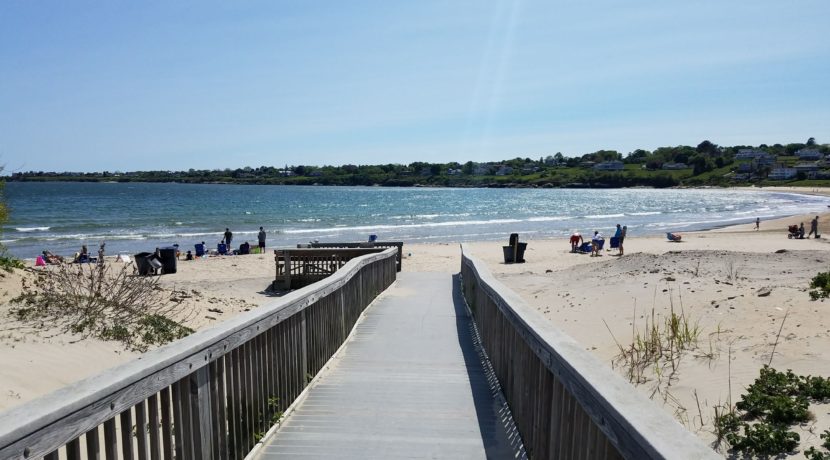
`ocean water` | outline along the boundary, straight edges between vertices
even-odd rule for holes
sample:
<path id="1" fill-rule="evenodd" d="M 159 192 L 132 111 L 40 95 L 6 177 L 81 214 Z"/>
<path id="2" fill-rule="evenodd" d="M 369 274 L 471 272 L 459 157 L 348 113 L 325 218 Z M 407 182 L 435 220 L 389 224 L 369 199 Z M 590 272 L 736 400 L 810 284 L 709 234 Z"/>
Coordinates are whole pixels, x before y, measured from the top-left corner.
<path id="1" fill-rule="evenodd" d="M 75 183 L 6 183 L 5 195 L 11 218 L 2 228 L 1 242 L 17 257 L 32 258 L 45 249 L 68 256 L 87 243 L 92 253 L 105 240 L 108 254 L 141 252 L 177 243 L 185 250 L 204 240 L 210 248 L 219 242 L 226 226 L 234 232 L 234 247 L 246 240 L 255 243 L 259 226 L 266 228 L 269 247 L 290 246 L 311 241 L 364 241 L 373 233 L 381 240 L 401 240 L 407 243 L 507 240 L 510 233 L 520 233 L 522 239 L 565 237 L 573 231 L 612 233 L 616 223 L 627 225 L 630 237 L 705 229 L 803 213 L 827 211 L 830 198 L 779 192 L 700 189 L 488 189 L 264 186 L 207 184 Z"/>

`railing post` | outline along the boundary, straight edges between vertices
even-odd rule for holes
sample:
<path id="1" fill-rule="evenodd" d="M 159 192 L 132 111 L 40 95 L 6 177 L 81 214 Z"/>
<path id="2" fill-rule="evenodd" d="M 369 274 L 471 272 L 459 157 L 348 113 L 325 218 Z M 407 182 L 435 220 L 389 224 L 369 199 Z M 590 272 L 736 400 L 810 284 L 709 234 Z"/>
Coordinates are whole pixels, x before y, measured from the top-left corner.
<path id="1" fill-rule="evenodd" d="M 203 459 L 212 459 L 214 455 L 211 436 L 213 423 L 211 406 L 209 366 L 203 366 L 195 372 L 195 378 L 190 378 L 190 387 L 191 407 L 193 420 L 194 430 L 198 430 L 198 433 L 194 433 L 193 447 L 197 456 Z"/>
<path id="2" fill-rule="evenodd" d="M 302 388 L 304 388 L 308 382 L 307 380 L 308 370 L 308 360 L 307 337 L 307 327 L 306 314 L 307 310 L 303 309 L 300 313 L 300 329 L 301 335 L 300 339 L 301 343 L 301 357 L 302 381 L 303 383 Z"/>

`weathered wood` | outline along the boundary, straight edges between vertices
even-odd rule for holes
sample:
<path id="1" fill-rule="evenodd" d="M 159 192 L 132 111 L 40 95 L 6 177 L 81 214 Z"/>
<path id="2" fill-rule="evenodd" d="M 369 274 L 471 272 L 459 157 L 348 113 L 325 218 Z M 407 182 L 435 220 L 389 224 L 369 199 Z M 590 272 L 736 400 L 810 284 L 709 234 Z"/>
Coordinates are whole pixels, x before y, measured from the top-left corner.
<path id="1" fill-rule="evenodd" d="M 76 438 L 69 442 L 66 447 L 67 460 L 81 460 L 81 452 L 80 439 Z"/>
<path id="2" fill-rule="evenodd" d="M 137 457 L 140 460 L 145 460 L 148 458 L 147 449 L 148 447 L 147 442 L 148 430 L 146 418 L 146 409 L 145 402 L 141 401 L 134 407 L 135 413 L 136 428 L 135 430 Z"/>
<path id="3" fill-rule="evenodd" d="M 98 428 L 96 427 L 85 434 L 87 458 L 91 460 L 100 460 L 100 452 L 99 437 Z"/>
<path id="4" fill-rule="evenodd" d="M 190 381 L 190 400 L 193 428 L 193 436 L 194 458 L 200 458 L 208 460 L 212 459 L 214 450 L 211 437 L 213 429 L 212 424 L 213 422 L 210 389 L 210 383 L 209 368 L 206 366 L 197 370 Z"/>
<path id="5" fill-rule="evenodd" d="M 56 450 L 44 456 L 44 460 L 59 460 L 59 454 L 57 450 Z"/>
<path id="6" fill-rule="evenodd" d="M 400 272 L 402 268 L 403 242 L 375 241 L 371 245 L 376 248 L 397 248 L 398 251 L 396 255 L 396 271 Z M 365 243 L 360 242 L 336 243 L 327 243 L 313 242 L 307 245 L 312 248 L 358 248 Z M 298 245 L 298 248 L 303 247 L 303 245 Z"/>
<path id="7" fill-rule="evenodd" d="M 352 259 L 366 255 L 382 252 L 384 248 L 350 248 L 328 249 L 315 249 L 303 248 L 301 249 L 283 249 L 275 250 L 276 273 L 274 288 L 279 289 L 294 289 L 310 285 L 328 277 L 337 271 Z"/>
<path id="8" fill-rule="evenodd" d="M 462 287 L 494 369 L 522 436 L 532 447 L 532 456 L 540 458 L 600 458 L 604 459 L 621 458 L 637 459 L 656 458 L 718 458 L 715 453 L 621 378 L 557 329 L 537 311 L 528 306 L 519 296 L 499 283 L 479 261 L 470 255 L 462 244 Z M 538 439 L 543 432 L 548 432 L 548 445 Z M 538 372 L 546 374 L 539 379 Z"/>
<path id="9" fill-rule="evenodd" d="M 119 419 L 120 423 L 121 445 L 122 458 L 129 460 L 133 459 L 133 444 L 132 415 L 129 409 L 120 414 Z"/>
<path id="10" fill-rule="evenodd" d="M 91 432 L 105 422 L 105 451 L 109 454 L 112 444 L 107 436 L 106 424 L 114 424 L 113 418 L 161 391 L 161 450 L 165 459 L 173 458 L 173 449 L 178 452 L 177 458 L 184 458 L 192 451 L 190 431 L 178 432 L 182 426 L 172 420 L 171 413 L 185 410 L 184 422 L 192 417 L 191 405 L 176 388 L 192 374 L 273 327 L 293 317 L 320 299 L 349 287 L 351 278 L 362 277 L 361 272 L 382 273 L 375 265 L 387 266 L 394 272 L 394 249 L 367 255 L 350 260 L 339 270 L 319 283 L 290 293 L 264 306 L 233 318 L 210 329 L 200 331 L 172 344 L 146 353 L 139 359 L 61 389 L 47 396 L 0 414 L 0 458 L 22 458 L 25 450 L 29 458 L 45 456 L 67 444 L 80 435 Z M 287 394 L 296 396 L 305 384 L 305 373 L 297 369 L 291 369 L 299 378 L 285 381 L 285 386 L 293 385 Z M 375 283 L 381 289 L 392 283 L 394 278 L 385 277 Z M 150 457 L 153 458 L 152 433 L 157 429 L 150 427 Z M 171 397 L 168 387 L 178 391 L 171 408 Z M 267 393 L 263 392 L 258 403 L 267 405 Z M 97 441 L 87 446 L 93 453 L 98 445 Z M 281 404 L 291 404 L 287 397 Z M 250 384 L 261 385 L 261 379 Z M 174 427 L 177 431 L 176 437 L 171 431 Z M 288 333 L 297 332 L 286 327 Z M 257 368 L 256 372 L 263 373 L 263 369 Z M 240 457 L 248 451 L 241 451 Z"/>
<path id="11" fill-rule="evenodd" d="M 104 423 L 104 447 L 105 455 L 107 460 L 114 460 L 118 459 L 117 452 L 116 421 L 115 418 L 111 418 Z"/>
<path id="12" fill-rule="evenodd" d="M 191 443 L 187 438 L 188 434 L 185 429 L 185 419 L 189 418 L 184 415 L 186 408 L 182 406 L 182 389 L 181 381 L 173 384 L 172 388 L 173 424 L 173 446 L 176 453 L 176 458 L 186 458 L 184 453 L 190 451 L 186 446 Z"/>
<path id="13" fill-rule="evenodd" d="M 172 459 L 174 450 L 173 427 L 173 415 L 171 405 L 171 392 L 170 388 L 163 388 L 160 392 L 161 423 L 163 455 L 165 460 Z"/>
<path id="14" fill-rule="evenodd" d="M 157 394 L 153 394 L 148 399 L 147 405 L 148 405 L 149 442 L 149 456 L 150 460 L 159 460 L 161 451 L 160 450 L 161 442 L 159 432 L 160 427 L 159 410 L 159 402 Z"/>

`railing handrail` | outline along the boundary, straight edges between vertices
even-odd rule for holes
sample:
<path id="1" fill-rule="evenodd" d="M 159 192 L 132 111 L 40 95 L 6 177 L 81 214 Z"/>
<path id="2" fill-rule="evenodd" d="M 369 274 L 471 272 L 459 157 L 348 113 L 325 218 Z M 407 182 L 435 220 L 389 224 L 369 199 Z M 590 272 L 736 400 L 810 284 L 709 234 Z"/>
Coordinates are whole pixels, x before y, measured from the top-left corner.
<path id="1" fill-rule="evenodd" d="M 651 458 L 682 459 L 715 459 L 720 457 L 655 403 L 639 392 L 604 363 L 586 351 L 573 339 L 557 328 L 537 310 L 531 307 L 516 293 L 494 278 L 483 262 L 470 254 L 466 246 L 462 244 L 462 264 L 471 268 L 479 282 L 479 286 L 491 298 L 547 369 L 556 375 L 611 442 L 627 458 L 643 458 L 642 453 Z"/>
<path id="2" fill-rule="evenodd" d="M 379 253 L 369 254 L 353 259 L 332 275 L 317 283 L 291 292 L 260 307 L 241 314 L 210 328 L 202 330 L 179 340 L 143 354 L 135 359 L 59 389 L 51 393 L 0 413 L 0 458 L 4 449 L 24 438 L 97 402 L 103 401 L 137 383 L 163 371 L 169 371 L 169 375 L 159 376 L 157 384 L 145 387 L 143 393 L 131 394 L 128 399 L 119 399 L 117 406 L 102 407 L 102 412 L 117 413 L 167 385 L 178 377 L 192 373 L 212 360 L 231 351 L 243 342 L 230 340 L 244 332 L 246 337 L 255 337 L 260 326 L 276 324 L 335 291 L 344 285 L 364 267 L 374 262 L 395 256 L 396 250 L 391 248 Z M 82 434 L 86 430 L 78 428 L 77 435 Z M 100 421 L 88 421 L 94 426 Z"/>

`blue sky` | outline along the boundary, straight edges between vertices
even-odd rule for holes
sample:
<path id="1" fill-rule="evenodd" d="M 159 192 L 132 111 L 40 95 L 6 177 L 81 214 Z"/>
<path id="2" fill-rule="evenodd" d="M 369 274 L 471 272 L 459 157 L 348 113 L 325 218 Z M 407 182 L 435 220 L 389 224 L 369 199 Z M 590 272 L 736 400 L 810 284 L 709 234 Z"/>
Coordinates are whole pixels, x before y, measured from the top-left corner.
<path id="1" fill-rule="evenodd" d="M 515 0 L 291 2 L 273 1 L 215 2 L 85 2 L 4 0 L 0 6 L 0 163 L 9 171 L 77 171 L 234 168 L 247 166 L 489 161 L 519 156 L 536 158 L 558 152 L 571 156 L 603 149 L 630 150 L 670 145 L 695 145 L 706 138 L 720 145 L 803 142 L 809 137 L 830 143 L 830 43 L 826 29 L 830 13 L 828 0 L 780 1 L 531 1 Z"/>

